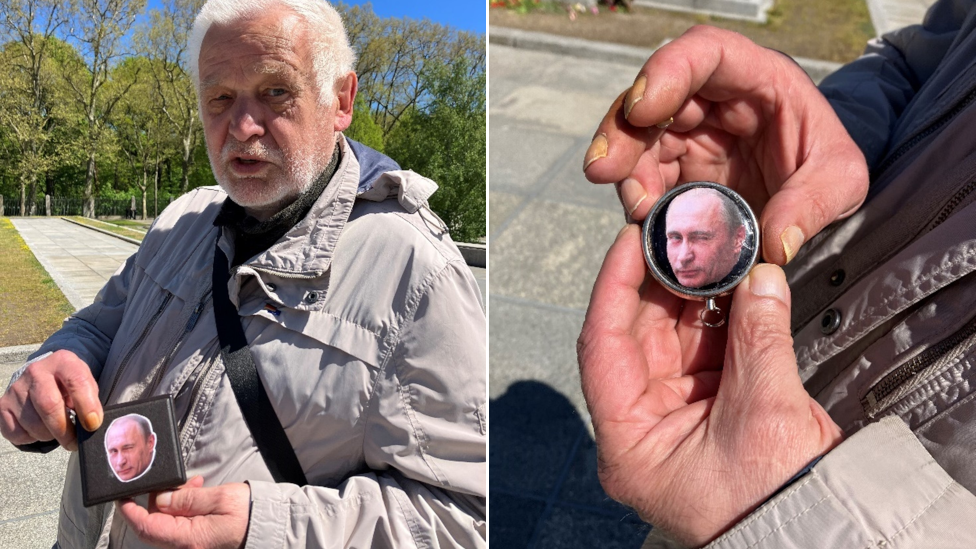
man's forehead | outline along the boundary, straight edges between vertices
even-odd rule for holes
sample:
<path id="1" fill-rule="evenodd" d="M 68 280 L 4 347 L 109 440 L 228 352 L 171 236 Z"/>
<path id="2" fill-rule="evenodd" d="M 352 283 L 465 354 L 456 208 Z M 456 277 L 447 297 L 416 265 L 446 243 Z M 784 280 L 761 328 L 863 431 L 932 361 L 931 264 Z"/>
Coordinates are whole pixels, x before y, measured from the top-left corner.
<path id="1" fill-rule="evenodd" d="M 269 19 L 265 25 L 264 16 L 239 20 L 229 24 L 212 26 L 207 32 L 201 46 L 199 61 L 202 84 L 214 83 L 228 72 L 243 70 L 250 75 L 259 74 L 268 74 L 284 76 L 298 72 L 306 62 L 308 50 L 300 20 L 297 16 L 289 15 L 280 19 Z"/>

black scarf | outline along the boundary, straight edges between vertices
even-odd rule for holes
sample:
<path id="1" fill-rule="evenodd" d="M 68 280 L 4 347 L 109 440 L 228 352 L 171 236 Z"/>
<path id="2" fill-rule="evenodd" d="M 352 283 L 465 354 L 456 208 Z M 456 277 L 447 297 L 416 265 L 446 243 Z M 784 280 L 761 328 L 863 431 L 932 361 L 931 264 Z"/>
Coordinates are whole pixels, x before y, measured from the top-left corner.
<path id="1" fill-rule="evenodd" d="M 268 249 L 303 219 L 305 218 L 333 177 L 341 159 L 340 148 L 337 143 L 330 163 L 309 188 L 300 195 L 296 200 L 267 220 L 262 222 L 247 214 L 243 208 L 228 197 L 225 201 L 213 224 L 228 227 L 235 235 L 235 246 L 231 268 L 235 267 Z"/>

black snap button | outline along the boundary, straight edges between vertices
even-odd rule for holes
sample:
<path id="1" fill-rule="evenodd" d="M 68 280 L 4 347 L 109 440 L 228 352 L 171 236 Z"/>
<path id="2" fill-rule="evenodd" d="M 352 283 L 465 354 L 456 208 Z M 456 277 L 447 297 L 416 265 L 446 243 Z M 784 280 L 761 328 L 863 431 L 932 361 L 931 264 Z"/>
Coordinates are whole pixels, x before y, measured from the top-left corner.
<path id="1" fill-rule="evenodd" d="M 839 328 L 841 321 L 841 313 L 835 309 L 828 309 L 824 314 L 821 320 L 821 330 L 823 334 L 828 335 L 832 334 Z"/>
<path id="2" fill-rule="evenodd" d="M 317 292 L 312 291 L 314 292 L 309 292 L 306 297 L 306 301 L 309 303 L 313 303 L 318 300 L 318 296 Z"/>
<path id="3" fill-rule="evenodd" d="M 836 286 L 840 286 L 844 282 L 846 274 L 843 269 L 838 269 L 831 274 L 829 280 L 831 285 Z"/>

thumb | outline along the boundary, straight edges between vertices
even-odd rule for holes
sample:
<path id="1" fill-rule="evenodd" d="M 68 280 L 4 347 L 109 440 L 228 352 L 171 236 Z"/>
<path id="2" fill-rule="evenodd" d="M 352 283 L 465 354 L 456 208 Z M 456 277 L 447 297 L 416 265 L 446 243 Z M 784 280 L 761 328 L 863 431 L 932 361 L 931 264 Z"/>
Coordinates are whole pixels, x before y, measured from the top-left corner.
<path id="1" fill-rule="evenodd" d="M 802 396 L 801 402 L 808 400 L 798 375 L 790 328 L 790 291 L 783 272 L 779 267 L 771 264 L 758 264 L 735 290 L 731 306 L 723 383 L 729 390 L 725 396 L 738 400 L 740 404 L 759 404 L 754 399 L 796 398 Z"/>
<path id="2" fill-rule="evenodd" d="M 772 196 L 763 208 L 760 219 L 762 231 L 762 251 L 764 260 L 779 265 L 784 265 L 793 259 L 804 243 L 834 221 L 850 215 L 863 203 L 868 189 L 868 175 L 866 165 L 859 151 L 838 151 L 833 156 L 835 162 L 829 167 L 804 165 Z M 853 158 L 843 161 L 845 155 Z"/>
<path id="3" fill-rule="evenodd" d="M 203 488 L 199 487 L 188 487 L 173 491 L 162 492 L 156 495 L 155 504 L 159 511 L 176 516 L 190 516 L 205 515 L 214 513 L 218 506 L 220 492 L 218 487 Z"/>

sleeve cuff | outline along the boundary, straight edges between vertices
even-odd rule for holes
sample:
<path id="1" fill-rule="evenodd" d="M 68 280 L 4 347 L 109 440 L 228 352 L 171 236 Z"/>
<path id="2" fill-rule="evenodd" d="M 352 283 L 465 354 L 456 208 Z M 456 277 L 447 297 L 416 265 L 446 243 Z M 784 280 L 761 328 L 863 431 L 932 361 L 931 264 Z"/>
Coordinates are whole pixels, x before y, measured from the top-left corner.
<path id="1" fill-rule="evenodd" d="M 934 460 L 900 418 L 890 417 L 864 428 L 826 455 L 812 470 L 709 545 L 708 549 L 761 548 L 872 547 L 900 538 L 904 541 L 917 538 L 919 547 L 972 547 L 973 540 L 960 540 L 959 525 L 976 522 L 976 497 L 953 480 Z"/>
<path id="2" fill-rule="evenodd" d="M 245 549 L 263 549 L 271 547 L 286 547 L 285 540 L 285 530 L 289 523 L 288 511 L 289 505 L 276 483 L 259 481 L 247 481 L 251 491 L 250 514 L 247 535 L 245 542 Z"/>

